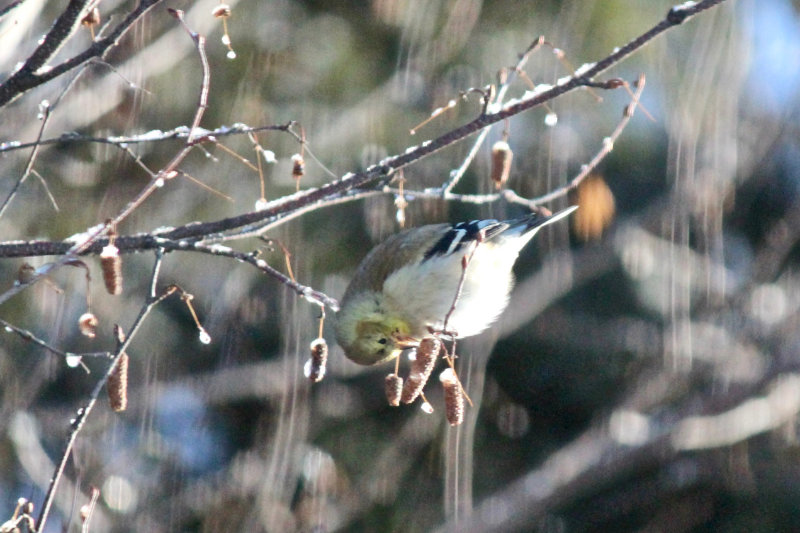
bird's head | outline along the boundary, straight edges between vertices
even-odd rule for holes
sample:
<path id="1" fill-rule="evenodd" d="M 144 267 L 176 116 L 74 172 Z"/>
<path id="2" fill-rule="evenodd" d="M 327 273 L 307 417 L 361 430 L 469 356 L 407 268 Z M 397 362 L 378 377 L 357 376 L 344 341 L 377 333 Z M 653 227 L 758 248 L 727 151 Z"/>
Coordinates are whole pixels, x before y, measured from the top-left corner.
<path id="1" fill-rule="evenodd" d="M 415 344 L 409 334 L 409 326 L 407 322 L 386 312 L 377 297 L 371 296 L 345 303 L 337 314 L 336 336 L 347 357 L 358 364 L 371 365 L 390 360 L 397 356 L 405 349 Z"/>

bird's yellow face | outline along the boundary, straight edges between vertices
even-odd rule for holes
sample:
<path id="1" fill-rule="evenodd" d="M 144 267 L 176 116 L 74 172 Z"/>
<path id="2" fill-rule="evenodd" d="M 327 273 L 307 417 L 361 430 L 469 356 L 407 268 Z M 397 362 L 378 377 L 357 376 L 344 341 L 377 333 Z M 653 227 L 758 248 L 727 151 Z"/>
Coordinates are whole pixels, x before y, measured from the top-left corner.
<path id="1" fill-rule="evenodd" d="M 351 298 L 344 297 L 340 311 L 336 315 L 336 334 L 337 340 L 348 358 L 358 364 L 371 365 L 390 360 L 398 355 L 404 349 L 410 345 L 410 325 L 391 311 L 391 306 L 387 306 L 382 294 L 368 291 Z"/>
<path id="2" fill-rule="evenodd" d="M 390 360 L 396 357 L 405 349 L 409 347 L 410 343 L 408 324 L 401 320 L 388 317 L 383 317 L 382 321 L 362 321 L 357 326 L 357 338 L 352 355 L 348 354 L 349 359 L 362 364 L 375 364 Z"/>
<path id="3" fill-rule="evenodd" d="M 343 347 L 347 357 L 358 364 L 371 365 L 387 361 L 397 357 L 403 350 L 409 346 L 408 326 L 404 321 L 384 316 L 380 317 L 373 316 L 355 323 L 355 334 L 353 342 Z"/>

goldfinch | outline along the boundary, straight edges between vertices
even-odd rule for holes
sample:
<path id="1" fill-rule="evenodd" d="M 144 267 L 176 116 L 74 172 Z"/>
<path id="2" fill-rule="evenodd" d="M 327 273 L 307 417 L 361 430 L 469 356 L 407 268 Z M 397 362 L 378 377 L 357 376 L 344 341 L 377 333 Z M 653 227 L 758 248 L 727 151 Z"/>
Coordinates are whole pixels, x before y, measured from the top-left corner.
<path id="1" fill-rule="evenodd" d="M 490 326 L 507 306 L 514 279 L 512 269 L 519 253 L 541 228 L 567 216 L 578 207 L 574 206 L 548 216 L 534 213 L 508 221 L 478 220 L 451 225 L 443 224 L 428 225 L 403 231 L 392 236 L 377 246 L 364 258 L 345 293 L 336 320 L 336 336 L 347 357 L 358 364 L 371 365 L 390 360 L 431 332 L 440 332 L 460 338 L 476 335 Z M 461 293 L 451 315 L 447 317 L 453 305 L 461 283 Z"/>

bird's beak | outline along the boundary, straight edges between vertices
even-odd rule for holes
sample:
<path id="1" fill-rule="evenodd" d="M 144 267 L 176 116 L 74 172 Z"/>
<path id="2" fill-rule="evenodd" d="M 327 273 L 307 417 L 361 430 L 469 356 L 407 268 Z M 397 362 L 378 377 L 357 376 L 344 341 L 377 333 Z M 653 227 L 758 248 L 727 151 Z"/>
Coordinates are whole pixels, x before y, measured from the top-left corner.
<path id="1" fill-rule="evenodd" d="M 405 335 L 394 335 L 395 346 L 403 350 L 410 348 L 415 348 L 419 346 L 419 340 L 413 337 Z"/>

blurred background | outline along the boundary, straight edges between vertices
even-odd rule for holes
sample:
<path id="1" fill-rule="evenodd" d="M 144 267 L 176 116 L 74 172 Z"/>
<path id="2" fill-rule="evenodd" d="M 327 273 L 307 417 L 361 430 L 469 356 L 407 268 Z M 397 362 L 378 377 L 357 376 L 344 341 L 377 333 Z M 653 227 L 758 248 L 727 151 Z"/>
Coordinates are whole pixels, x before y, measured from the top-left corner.
<path id="1" fill-rule="evenodd" d="M 325 381 L 313 385 L 302 375 L 310 343 L 317 335 L 318 310 L 270 278 L 228 259 L 173 253 L 165 258 L 160 287 L 175 282 L 189 293 L 212 342 L 201 344 L 192 316 L 177 297 L 158 306 L 130 347 L 129 410 L 120 414 L 98 405 L 79 436 L 46 531 L 80 531 L 78 511 L 94 485 L 102 491 L 91 531 L 589 531 L 792 531 L 800 518 L 800 448 L 795 420 L 800 409 L 800 245 L 800 140 L 797 111 L 800 72 L 800 3 L 788 0 L 736 0 L 721 5 L 664 34 L 603 77 L 648 78 L 640 109 L 585 187 L 547 207 L 582 204 L 572 220 L 547 229 L 527 248 L 517 266 L 518 284 L 508 311 L 492 331 L 459 344 L 459 373 L 474 404 L 458 429 L 446 425 L 438 382 L 427 387 L 435 413 L 423 414 L 418 404 L 391 409 L 384 398 L 383 379 L 392 365 L 363 369 L 343 357 L 325 324 L 331 350 Z M 156 7 L 126 35 L 106 60 L 50 82 L 0 110 L 0 144 L 36 139 L 40 101 L 56 102 L 44 138 L 71 132 L 97 137 L 141 134 L 190 125 L 197 104 L 201 70 L 193 43 L 164 8 L 185 9 L 188 26 L 206 36 L 211 75 L 209 106 L 201 126 L 300 122 L 309 142 L 301 188 L 318 186 L 474 119 L 482 107 L 475 94 L 410 137 L 409 130 L 461 91 L 491 84 L 541 34 L 575 67 L 600 59 L 663 19 L 671 1 L 611 0 L 580 1 L 374 0 L 369 3 L 247 0 L 230 2 L 229 50 L 212 0 L 174 1 Z M 19 497 L 41 502 L 73 419 L 108 363 L 84 357 L 87 372 L 5 331 L 0 338 L 0 519 L 10 518 Z M 64 239 L 117 214 L 150 179 L 128 152 L 108 142 L 60 142 L 42 148 L 30 178 L 0 220 L 1 240 Z M 583 90 L 495 126 L 455 193 L 490 193 L 490 147 L 507 129 L 514 158 L 508 187 L 529 198 L 566 183 L 601 149 L 631 99 L 624 91 Z M 125 292 L 119 297 L 106 294 L 95 257 L 90 299 L 101 326 L 91 341 L 78 332 L 78 317 L 87 310 L 84 271 L 67 267 L 3 304 L 0 317 L 67 351 L 113 350 L 112 324 L 130 325 L 146 296 L 154 256 L 142 253 L 124 257 Z M 290 250 L 297 280 L 338 297 L 368 249 L 398 230 L 393 196 L 385 195 L 316 210 L 269 231 Z M 181 168 L 218 194 L 184 178 L 172 180 L 117 228 L 122 235 L 226 217 L 252 210 L 260 196 L 258 174 L 217 145 L 193 151 Z M 4 78 L 26 58 L 63 8 L 63 1 L 28 0 L 0 21 L 0 68 Z M 522 208 L 500 202 L 474 205 L 410 195 L 406 225 L 520 215 Z M 292 136 L 272 131 L 257 138 L 278 160 L 264 166 L 268 201 L 294 192 L 291 157 L 300 147 Z M 472 146 L 467 140 L 404 170 L 407 190 L 439 186 Z M 533 83 L 553 83 L 570 71 L 544 46 L 524 69 Z M 24 169 L 30 151 L 0 146 L 0 197 L 5 198 Z M 179 140 L 128 145 L 150 169 L 162 168 L 181 147 Z M 117 24 L 135 3 L 104 0 L 99 6 L 102 22 Z M 82 28 L 55 57 L 53 65 L 87 48 L 90 30 Z M 252 141 L 242 135 L 219 138 L 221 144 L 255 163 Z M 4 288 L 11 287 L 24 260 L 0 260 Z M 243 252 L 265 247 L 253 238 L 234 244 Z M 283 271 L 281 249 L 262 256 Z M 519 97 L 529 87 L 519 78 L 508 95 Z M 36 268 L 52 258 L 27 258 Z"/>

